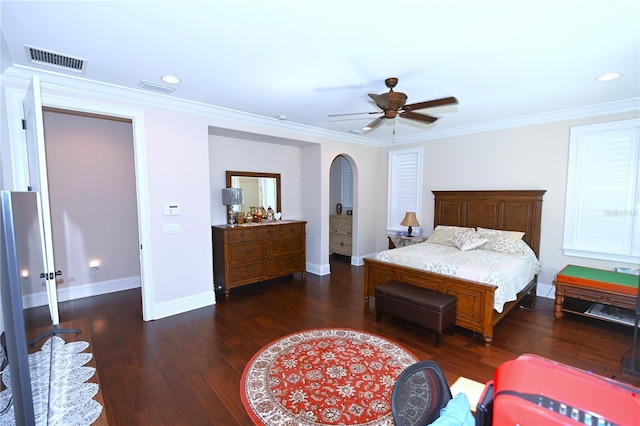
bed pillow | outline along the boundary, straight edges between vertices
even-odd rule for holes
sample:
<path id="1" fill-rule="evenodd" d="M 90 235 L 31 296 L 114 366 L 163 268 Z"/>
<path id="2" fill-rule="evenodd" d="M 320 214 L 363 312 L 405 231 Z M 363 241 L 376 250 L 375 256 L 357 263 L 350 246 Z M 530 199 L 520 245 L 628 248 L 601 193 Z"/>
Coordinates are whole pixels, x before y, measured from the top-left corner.
<path id="1" fill-rule="evenodd" d="M 474 230 L 471 228 L 452 226 L 438 225 L 426 240 L 427 242 L 431 243 L 446 244 L 444 245 L 455 246 L 450 240 L 453 236 L 456 231 L 463 230 Z"/>
<path id="2" fill-rule="evenodd" d="M 461 231 L 456 231 L 450 240 L 457 248 L 463 251 L 471 250 L 481 246 L 489 241 L 489 240 L 475 231 L 471 229 L 467 230 Z"/>
<path id="3" fill-rule="evenodd" d="M 524 232 L 499 230 L 478 227 L 477 230 L 478 233 L 488 239 L 488 242 L 481 248 L 488 250 L 495 250 L 499 240 L 503 240 L 507 239 L 519 241 L 521 240 L 525 234 Z"/>
<path id="4" fill-rule="evenodd" d="M 505 253 L 512 254 L 526 254 L 533 253 L 532 249 L 529 247 L 525 241 L 516 239 L 508 238 L 499 238 L 494 242 L 492 250 Z"/>
<path id="5" fill-rule="evenodd" d="M 514 231 L 499 230 L 491 229 L 487 228 L 477 227 L 477 232 L 482 235 L 488 238 L 490 238 L 486 236 L 495 236 L 494 240 L 499 237 L 508 238 L 518 239 L 522 239 L 525 234 L 524 232 Z"/>

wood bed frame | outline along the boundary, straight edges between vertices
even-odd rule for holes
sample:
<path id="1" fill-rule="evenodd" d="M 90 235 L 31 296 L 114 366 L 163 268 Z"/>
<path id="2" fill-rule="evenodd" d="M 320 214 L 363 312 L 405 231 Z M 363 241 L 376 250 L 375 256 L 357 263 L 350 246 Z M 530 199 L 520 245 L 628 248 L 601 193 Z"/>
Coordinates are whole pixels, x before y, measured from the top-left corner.
<path id="1" fill-rule="evenodd" d="M 434 225 L 446 225 L 470 227 L 479 227 L 526 232 L 523 238 L 539 258 L 542 198 L 546 190 L 495 190 L 493 191 L 433 191 L 435 198 Z M 472 331 L 481 333 L 487 346 L 492 343 L 494 326 L 529 293 L 535 295 L 537 284 L 537 275 L 518 295 L 517 300 L 505 304 L 502 313 L 497 313 L 494 308 L 494 294 L 496 286 L 425 271 L 409 267 L 378 261 L 372 258 L 365 258 L 364 287 L 365 302 L 369 302 L 369 296 L 375 296 L 375 286 L 394 280 L 457 296 L 457 310 L 456 325 Z"/>

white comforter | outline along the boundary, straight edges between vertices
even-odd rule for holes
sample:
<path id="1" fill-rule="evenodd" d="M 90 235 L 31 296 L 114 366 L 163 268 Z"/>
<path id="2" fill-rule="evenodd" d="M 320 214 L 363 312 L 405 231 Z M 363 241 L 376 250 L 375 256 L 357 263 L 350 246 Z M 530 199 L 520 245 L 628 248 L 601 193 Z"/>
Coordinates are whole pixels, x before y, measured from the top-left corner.
<path id="1" fill-rule="evenodd" d="M 540 270 L 540 265 L 532 250 L 522 241 L 523 247 L 515 253 L 507 253 L 479 248 L 474 250 L 462 251 L 453 246 L 425 242 L 405 247 L 384 251 L 377 255 L 377 260 L 411 267 L 440 274 L 466 279 L 497 286 L 494 296 L 494 308 L 498 313 L 502 312 L 504 304 L 517 299 L 517 293 L 527 285 Z"/>

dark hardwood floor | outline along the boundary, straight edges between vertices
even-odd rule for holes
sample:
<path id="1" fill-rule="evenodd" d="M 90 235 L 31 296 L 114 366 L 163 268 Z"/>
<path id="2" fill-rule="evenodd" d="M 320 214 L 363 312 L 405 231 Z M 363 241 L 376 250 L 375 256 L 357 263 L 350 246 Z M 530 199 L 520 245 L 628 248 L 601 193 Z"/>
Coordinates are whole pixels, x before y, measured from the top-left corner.
<path id="1" fill-rule="evenodd" d="M 618 380 L 640 387 L 640 378 L 622 372 L 621 358 L 631 350 L 632 328 L 576 316 L 566 316 L 561 320 L 553 320 L 551 299 L 535 298 L 530 307 L 516 309 L 496 327 L 492 347 L 484 347 L 481 336 L 458 328 L 453 335 L 444 334 L 442 347 L 437 348 L 433 334 L 410 324 L 385 316 L 380 324 L 375 321 L 374 300 L 365 305 L 363 294 L 363 267 L 351 267 L 345 257 L 334 257 L 331 261 L 332 275 L 321 277 L 310 274 L 303 280 L 298 273 L 293 278 L 236 289 L 213 306 L 155 321 L 142 322 L 140 290 L 130 290 L 60 304 L 61 322 L 86 318 L 109 425 L 251 425 L 240 399 L 239 380 L 246 364 L 259 349 L 274 340 L 296 331 L 319 327 L 346 327 L 370 332 L 398 342 L 421 359 L 434 359 L 442 366 L 451 385 L 460 375 L 482 382 L 490 381 L 497 366 L 524 353 L 536 354 L 608 377 L 617 376 Z M 35 308 L 31 312 L 36 319 L 28 323 L 28 329 L 47 326 L 46 308 Z"/>

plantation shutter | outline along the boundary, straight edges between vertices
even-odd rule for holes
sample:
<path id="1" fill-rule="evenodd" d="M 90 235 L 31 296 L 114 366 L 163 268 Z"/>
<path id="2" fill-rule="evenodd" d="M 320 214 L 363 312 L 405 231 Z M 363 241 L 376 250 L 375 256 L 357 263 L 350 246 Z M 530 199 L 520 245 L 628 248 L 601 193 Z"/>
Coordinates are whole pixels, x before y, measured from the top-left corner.
<path id="1" fill-rule="evenodd" d="M 345 158 L 342 158 L 342 202 L 344 207 L 348 209 L 353 209 L 353 175 L 351 165 L 349 161 Z"/>
<path id="2" fill-rule="evenodd" d="M 640 161 L 639 120 L 625 120 L 625 121 L 573 128 L 571 132 L 569 170 L 567 188 L 567 204 L 565 218 L 564 253 L 568 255 L 637 263 L 640 258 L 640 198 L 639 167 Z"/>
<path id="3" fill-rule="evenodd" d="M 387 227 L 388 231 L 404 230 L 400 224 L 404 217 L 407 211 L 415 212 L 419 222 L 421 221 L 420 202 L 420 186 L 422 178 L 422 148 L 412 148 L 409 149 L 390 151 L 389 156 L 389 167 L 388 220 Z"/>

